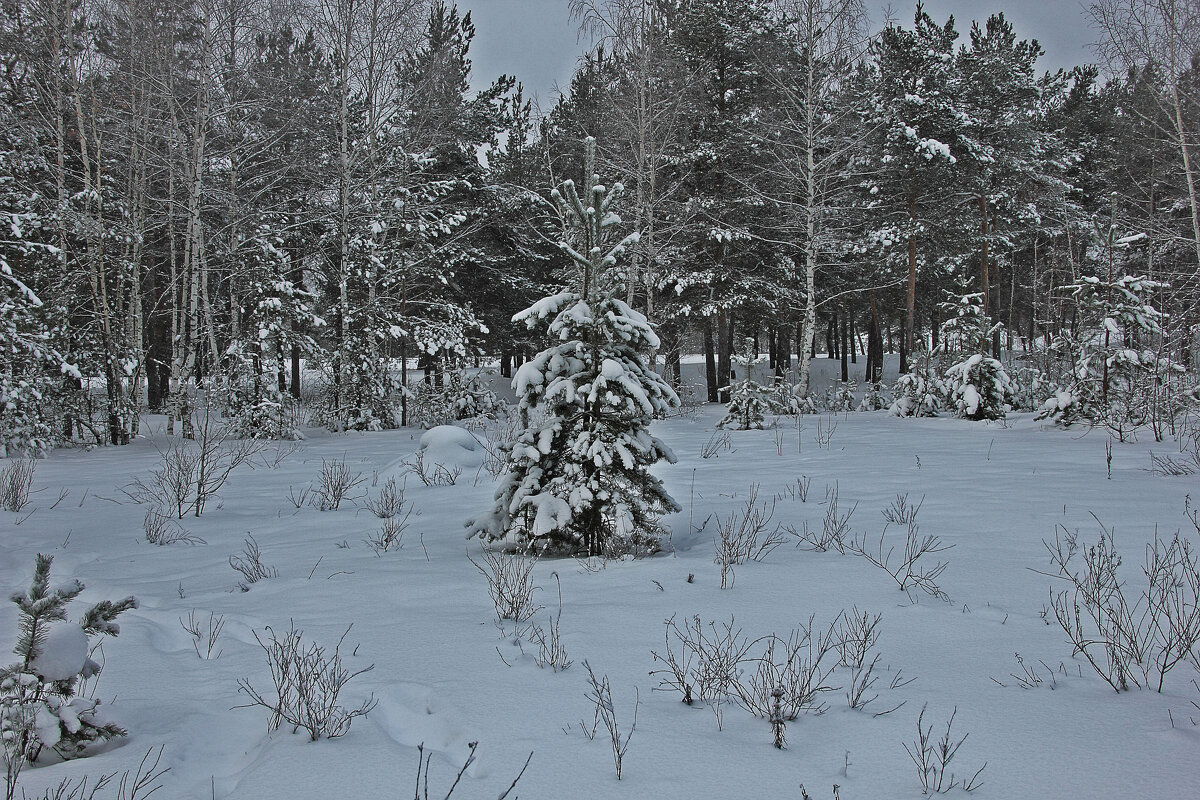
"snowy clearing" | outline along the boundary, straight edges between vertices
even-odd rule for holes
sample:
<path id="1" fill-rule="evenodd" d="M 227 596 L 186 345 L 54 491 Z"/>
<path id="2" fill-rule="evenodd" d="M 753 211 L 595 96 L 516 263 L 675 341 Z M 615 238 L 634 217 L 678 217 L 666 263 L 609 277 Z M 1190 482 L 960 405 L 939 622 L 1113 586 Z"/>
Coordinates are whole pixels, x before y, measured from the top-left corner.
<path id="1" fill-rule="evenodd" d="M 1073 650 L 1048 609 L 1052 568 L 1045 545 L 1060 524 L 1088 547 L 1112 526 L 1130 586 L 1137 586 L 1146 541 L 1193 529 L 1183 512 L 1196 478 L 1152 475 L 1150 454 L 1172 444 L 1116 443 L 1108 480 L 1104 433 L 1055 429 L 1020 413 L 1001 425 L 951 419 L 896 419 L 879 412 L 787 418 L 774 430 L 728 432 L 729 447 L 711 445 L 723 406 L 704 406 L 699 413 L 654 424 L 680 459 L 655 469 L 684 510 L 664 521 L 671 534 L 665 553 L 635 561 L 541 560 L 533 570 L 537 626 L 558 614 L 569 669 L 538 668 L 538 645 L 501 636 L 480 564 L 481 547 L 464 539 L 463 521 L 489 503 L 495 482 L 480 466 L 464 470 L 453 485 L 426 486 L 404 470 L 423 439 L 428 454 L 472 453 L 469 438 L 410 430 L 333 436 L 314 429 L 300 445 L 274 444 L 235 474 L 201 518 L 186 517 L 178 524 L 206 544 L 153 546 L 142 533 L 145 510 L 120 491 L 154 466 L 167 442 L 160 419 L 148 419 L 154 435 L 123 448 L 56 452 L 37 464 L 33 498 L 24 512 L 0 514 L 0 584 L 10 591 L 27 588 L 36 552 L 54 555 L 52 580 L 87 584 L 80 603 L 134 594 L 142 605 L 123 614 L 121 635 L 104 641 L 98 690 L 104 716 L 131 731 L 118 745 L 84 760 L 26 768 L 20 786 L 34 795 L 68 777 L 134 769 L 145 750 L 164 746 L 164 797 L 266 798 L 402 797 L 415 779 L 419 744 L 433 754 L 431 788 L 443 795 L 476 740 L 478 756 L 454 796 L 497 797 L 534 753 L 515 793 L 524 798 L 801 796 L 830 797 L 835 783 L 842 798 L 918 797 L 922 792 L 911 757 L 921 708 L 937 739 L 955 709 L 953 739 L 969 734 L 950 769 L 966 780 L 986 761 L 977 797 L 1191 797 L 1200 790 L 1193 762 L 1200 734 L 1194 667 L 1184 662 L 1168 675 L 1162 694 L 1145 689 L 1116 694 Z M 731 620 L 750 640 L 773 633 L 782 638 L 811 619 L 815 635 L 852 610 L 880 618 L 877 663 L 866 709 L 848 708 L 849 666 L 834 667 L 818 700 L 828 708 L 786 722 L 786 750 L 774 749 L 770 723 L 731 703 L 683 705 L 680 694 L 659 689 L 668 618 L 681 628 L 696 617 L 709 634 Z M 760 561 L 734 565 L 730 588 L 722 590 L 714 543 L 719 523 L 744 507 L 753 485 L 781 525 L 820 531 L 832 489 L 851 532 L 874 546 L 897 494 L 919 503 L 919 530 L 952 547 L 929 557 L 948 564 L 936 583 L 948 600 L 909 590 L 863 558 L 796 548 L 793 534 Z M 373 694 L 379 705 L 341 738 L 311 742 L 285 728 L 267 735 L 268 711 L 249 707 L 239 681 L 270 691 L 269 665 L 254 636 L 287 632 L 289 622 L 330 651 L 351 623 L 341 652 L 350 671 L 376 666 L 348 683 L 339 702 L 352 709 Z M 366 543 L 381 523 L 365 506 L 394 475 L 414 509 L 399 549 L 378 552 Z M 609 680 L 618 727 L 626 734 L 638 701 L 637 720 L 618 783 L 605 726 L 589 739 L 595 713 L 583 660 Z M 323 512 L 288 500 L 318 478 L 323 462 L 341 461 L 365 479 L 338 511 Z M 248 584 L 229 565 L 250 534 L 274 576 Z M 0 648 L 9 652 L 16 637 L 16 607 L 0 607 Z M 180 620 L 207 634 L 211 614 L 225 623 L 212 652 L 185 630 Z M 799 499 L 796 480 L 808 481 L 806 502 Z"/>

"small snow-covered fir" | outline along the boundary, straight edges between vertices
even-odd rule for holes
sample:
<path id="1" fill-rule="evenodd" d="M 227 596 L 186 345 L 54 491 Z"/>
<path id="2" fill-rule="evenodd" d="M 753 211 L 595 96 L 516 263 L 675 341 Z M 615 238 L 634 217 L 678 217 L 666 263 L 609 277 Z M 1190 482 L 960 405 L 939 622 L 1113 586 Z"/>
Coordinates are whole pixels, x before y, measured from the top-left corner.
<path id="1" fill-rule="evenodd" d="M 722 391 L 729 390 L 730 399 L 725 416 L 718 422 L 718 427 L 746 430 L 763 428 L 766 414 L 771 413 L 774 403 L 773 390 L 753 380 L 753 370 L 755 363 L 761 360 L 754 352 L 754 339 L 747 337 L 734 361 L 743 371 L 744 379 L 729 386 L 723 387 Z"/>
<path id="2" fill-rule="evenodd" d="M 1003 419 L 1010 405 L 1008 401 L 1012 391 L 1012 382 L 1000 362 L 995 359 L 977 353 L 947 368 L 945 384 L 948 401 L 952 403 L 957 413 L 967 420 Z"/>
<path id="3" fill-rule="evenodd" d="M 501 480 L 493 510 L 467 523 L 471 533 L 489 541 L 509 537 L 518 546 L 547 551 L 598 553 L 632 549 L 654 549 L 657 545 L 657 516 L 680 508 L 647 467 L 660 460 L 675 461 L 670 448 L 648 432 L 649 421 L 680 404 L 676 393 L 647 363 L 645 355 L 659 347 L 659 339 L 645 317 L 617 297 L 616 264 L 628 245 L 638 241 L 636 232 L 613 244 L 614 230 L 621 221 L 612 209 L 622 190 L 620 183 L 608 190 L 593 173 L 594 140 L 589 139 L 585 176 L 588 188 L 581 198 L 570 180 L 553 193 L 567 229 L 561 246 L 579 270 L 575 288 L 546 297 L 513 318 L 531 327 L 546 323 L 550 345 L 518 370 L 512 381 L 526 427 L 509 449 L 509 471 Z M 528 413 L 538 407 L 545 413 L 541 422 L 532 422 Z"/>
<path id="4" fill-rule="evenodd" d="M 893 400 L 888 409 L 889 415 L 905 417 L 913 416 L 928 417 L 937 416 L 946 401 L 946 388 L 942 380 L 935 372 L 930 357 L 925 357 L 914 371 L 899 375 L 893 387 Z"/>

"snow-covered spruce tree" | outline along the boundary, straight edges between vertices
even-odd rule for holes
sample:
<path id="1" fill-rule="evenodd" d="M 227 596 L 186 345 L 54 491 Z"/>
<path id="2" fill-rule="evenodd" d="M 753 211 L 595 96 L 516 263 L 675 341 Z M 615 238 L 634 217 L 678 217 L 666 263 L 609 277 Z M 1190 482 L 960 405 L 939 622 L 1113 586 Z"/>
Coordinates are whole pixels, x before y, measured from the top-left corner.
<path id="1" fill-rule="evenodd" d="M 284 373 L 293 354 L 309 358 L 320 352 L 317 343 L 306 331 L 321 329 L 326 323 L 313 311 L 315 296 L 294 280 L 292 258 L 285 250 L 284 231 L 278 220 L 268 218 L 261 221 L 243 243 L 242 267 L 245 274 L 235 338 L 227 349 L 226 375 L 222 387 L 224 414 L 233 434 L 242 438 L 294 439 L 299 437 L 295 398 L 286 394 L 280 375 Z"/>
<path id="2" fill-rule="evenodd" d="M 53 315 L 33 289 L 35 275 L 62 274 L 62 262 L 59 249 L 46 243 L 49 222 L 44 213 L 48 201 L 39 194 L 32 176 L 44 171 L 45 163 L 36 149 L 36 138 L 6 109 L 0 108 L 0 237 L 0 458 L 43 454 L 57 442 L 55 432 L 64 376 L 79 379 L 81 373 L 55 349 Z"/>
<path id="3" fill-rule="evenodd" d="M 838 413 L 854 411 L 857 407 L 855 400 L 857 389 L 857 381 L 849 380 L 828 387 L 827 407 L 833 412 Z"/>
<path id="4" fill-rule="evenodd" d="M 1165 287 L 1162 283 L 1143 276 L 1121 275 L 1114 279 L 1086 276 L 1070 288 L 1078 311 L 1079 321 L 1075 333 L 1062 338 L 1062 347 L 1072 366 L 1072 381 L 1044 403 L 1038 418 L 1049 418 L 1065 426 L 1079 420 L 1108 425 L 1119 433 L 1146 423 L 1165 399 L 1167 409 L 1178 408 L 1180 397 L 1173 400 L 1156 396 L 1167 375 L 1183 369 L 1150 348 L 1162 334 L 1161 315 L 1152 305 L 1152 298 Z"/>
<path id="5" fill-rule="evenodd" d="M 753 380 L 753 367 L 757 359 L 754 353 L 754 339 L 748 337 L 743 341 L 743 346 L 734 358 L 734 362 L 744 370 L 744 380 L 730 386 L 722 387 L 720 391 L 730 391 L 730 399 L 725 416 L 718 422 L 717 427 L 745 430 L 763 428 L 765 416 L 772 408 L 771 390 Z"/>
<path id="6" fill-rule="evenodd" d="M 85 588 L 77 579 L 53 588 L 49 585 L 52 556 L 38 554 L 32 583 L 26 592 L 14 592 L 10 598 L 19 608 L 19 636 L 14 652 L 20 660 L 0 671 L 0 732 L 9 754 L 33 762 L 48 748 L 65 760 L 86 755 L 87 746 L 125 735 L 123 728 L 101 721 L 96 713 L 100 700 L 79 695 L 81 682 L 97 675 L 102 667 L 89 657 L 89 636 L 96 634 L 116 636 L 119 632 L 116 616 L 138 605 L 132 596 L 116 602 L 103 601 L 94 605 L 75 623 L 67 622 L 67 606 Z"/>
<path id="7" fill-rule="evenodd" d="M 519 369 L 513 380 L 525 429 L 510 446 L 508 471 L 501 481 L 492 510 L 467 522 L 470 535 L 493 541 L 508 536 L 519 547 L 545 552 L 600 554 L 656 548 L 659 515 L 680 509 L 648 467 L 661 459 L 674 463 L 674 454 L 647 430 L 653 417 L 680 405 L 676 393 L 647 365 L 643 354 L 658 347 L 659 341 L 646 318 L 621 300 L 617 261 L 637 239 L 636 231 L 613 243 L 620 218 L 612 211 L 623 189 L 620 183 L 608 190 L 594 173 L 595 140 L 586 139 L 585 190 L 581 197 L 572 181 L 565 181 L 552 195 L 559 208 L 566 234 L 560 244 L 578 272 L 571 289 L 543 299 L 513 317 L 531 327 L 548 320 L 549 346 Z M 539 407 L 545 420 L 531 423 L 530 412 Z"/>
<path id="8" fill-rule="evenodd" d="M 999 326 L 988 327 L 982 294 L 969 294 L 956 297 L 954 301 L 941 304 L 948 318 L 942 326 L 943 341 L 948 352 L 958 351 L 966 357 L 957 361 L 946 370 L 944 383 L 946 399 L 960 417 L 973 420 L 1003 419 L 1011 405 L 1014 390 L 1013 382 L 999 361 L 984 354 L 990 337 L 999 331 Z"/>
<path id="9" fill-rule="evenodd" d="M 927 354 L 917 358 L 912 371 L 900 375 L 893 387 L 893 401 L 888 408 L 888 413 L 893 416 L 926 416 L 935 417 L 946 402 L 946 387 L 936 372 L 934 358 Z"/>
<path id="10" fill-rule="evenodd" d="M 979 353 L 975 353 L 963 361 L 956 363 L 947 369 L 945 383 L 947 400 L 961 417 L 973 420 L 1003 419 L 1010 405 L 1009 401 L 1012 391 L 1012 382 L 999 361 Z"/>

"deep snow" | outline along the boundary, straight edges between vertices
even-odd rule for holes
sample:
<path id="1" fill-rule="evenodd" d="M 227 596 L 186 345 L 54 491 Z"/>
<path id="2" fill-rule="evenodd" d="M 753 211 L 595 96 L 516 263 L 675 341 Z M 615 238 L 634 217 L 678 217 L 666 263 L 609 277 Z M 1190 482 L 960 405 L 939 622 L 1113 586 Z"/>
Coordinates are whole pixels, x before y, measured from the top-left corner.
<path id="1" fill-rule="evenodd" d="M 1057 429 L 1018 413 L 1002 423 L 892 418 L 881 412 L 801 417 L 782 421 L 780 430 L 730 432 L 731 449 L 699 457 L 724 409 L 706 405 L 696 414 L 654 424 L 680 460 L 655 468 L 684 510 L 664 521 L 672 534 L 663 555 L 590 569 L 572 559 L 537 564 L 541 621 L 557 609 L 555 574 L 562 581 L 562 638 L 574 665 L 562 673 L 540 668 L 497 630 L 484 578 L 466 557 L 480 546 L 464 538 L 463 522 L 488 506 L 495 484 L 463 436 L 425 435 L 428 459 L 461 457 L 462 474 L 454 486 L 426 487 L 410 475 L 405 489 L 416 510 L 401 550 L 377 555 L 364 541 L 380 524 L 358 501 L 331 512 L 294 507 L 287 495 L 315 481 L 323 459 L 345 458 L 373 497 L 389 475 L 402 476 L 423 435 L 417 430 L 335 435 L 315 430 L 276 466 L 241 467 L 201 518 L 180 523 L 207 544 L 153 546 L 142 537 L 144 509 L 119 491 L 153 466 L 166 439 L 161 418 L 147 418 L 150 435 L 125 448 L 55 452 L 37 465 L 34 501 L 21 514 L 0 513 L 0 589 L 26 589 L 37 551 L 55 555 L 52 579 L 87 584 L 74 612 L 97 600 L 135 594 L 142 606 L 122 615 L 120 637 L 105 640 L 98 690 L 106 716 L 132 732 L 120 745 L 80 761 L 27 768 L 21 784 L 32 795 L 66 777 L 134 769 L 145 750 L 164 745 L 164 798 L 405 798 L 413 791 L 419 742 L 434 752 L 431 796 L 444 794 L 473 740 L 479 756 L 454 797 L 497 797 L 534 751 L 517 793 L 521 798 L 798 798 L 801 782 L 813 798 L 855 799 L 920 797 L 916 771 L 902 745 L 913 741 L 921 707 L 938 734 L 956 707 L 955 733 L 970 734 L 953 765 L 961 776 L 987 762 L 977 798 L 1188 798 L 1200 795 L 1195 755 L 1200 744 L 1200 696 L 1190 664 L 1175 668 L 1162 695 L 1143 689 L 1117 695 L 1072 654 L 1061 628 L 1043 618 L 1051 582 L 1044 540 L 1061 524 L 1094 544 L 1099 520 L 1114 528 L 1130 582 L 1137 580 L 1145 543 L 1155 535 L 1193 529 L 1183 515 L 1185 496 L 1200 498 L 1196 478 L 1151 475 L 1149 451 L 1168 452 L 1172 443 L 1117 443 L 1108 479 L 1104 433 Z M 682 705 L 677 694 L 658 691 L 651 650 L 662 651 L 665 619 L 734 620 L 749 636 L 787 632 L 813 615 L 819 627 L 851 608 L 882 615 L 880 698 L 866 712 L 848 709 L 842 689 L 825 695 L 829 712 L 788 723 L 786 751 L 773 749 L 769 724 L 730 706 L 720 731 L 712 709 Z M 920 528 L 953 545 L 940 584 L 952 601 L 901 593 L 888 576 L 860 558 L 781 547 L 761 562 L 737 566 L 734 587 L 722 591 L 713 552 L 714 515 L 726 516 L 743 503 L 753 483 L 768 500 L 804 475 L 812 479 L 808 501 L 778 500 L 776 521 L 820 527 L 826 488 L 836 486 L 855 531 L 879 535 L 883 511 L 898 492 L 921 499 Z M 350 668 L 376 665 L 343 690 L 347 706 L 373 693 L 380 705 L 342 738 L 314 743 L 285 729 L 267 736 L 267 712 L 244 705 L 238 680 L 269 690 L 268 666 L 252 632 L 287 629 L 290 619 L 309 638 L 331 647 L 346 628 Z M 611 680 L 619 724 L 629 726 L 637 693 L 641 705 L 620 783 L 603 732 L 589 742 L 578 723 L 592 724 L 583 659 Z M 228 560 L 252 533 L 278 575 L 241 589 Z M 179 619 L 224 615 L 219 659 L 199 659 Z M 16 638 L 16 607 L 0 606 L 0 652 L 9 653 Z M 1047 680 L 1039 689 L 1019 688 L 1017 654 Z M 817 424 L 836 426 L 826 448 L 817 442 Z M 887 687 L 896 674 L 917 679 L 895 691 Z M 817 371 L 827 379 L 835 364 L 818 359 Z"/>

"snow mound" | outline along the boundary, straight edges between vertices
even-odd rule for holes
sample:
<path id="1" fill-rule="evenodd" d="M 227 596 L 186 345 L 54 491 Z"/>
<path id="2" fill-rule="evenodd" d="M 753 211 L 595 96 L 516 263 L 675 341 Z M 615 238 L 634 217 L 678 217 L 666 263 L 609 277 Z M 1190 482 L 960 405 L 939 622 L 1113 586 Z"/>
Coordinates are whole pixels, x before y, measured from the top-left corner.
<path id="1" fill-rule="evenodd" d="M 419 441 L 418 451 L 423 452 L 426 463 L 448 466 L 477 467 L 481 464 L 485 453 L 480 443 L 471 432 L 457 426 L 444 425 L 431 428 L 422 435 Z"/>

